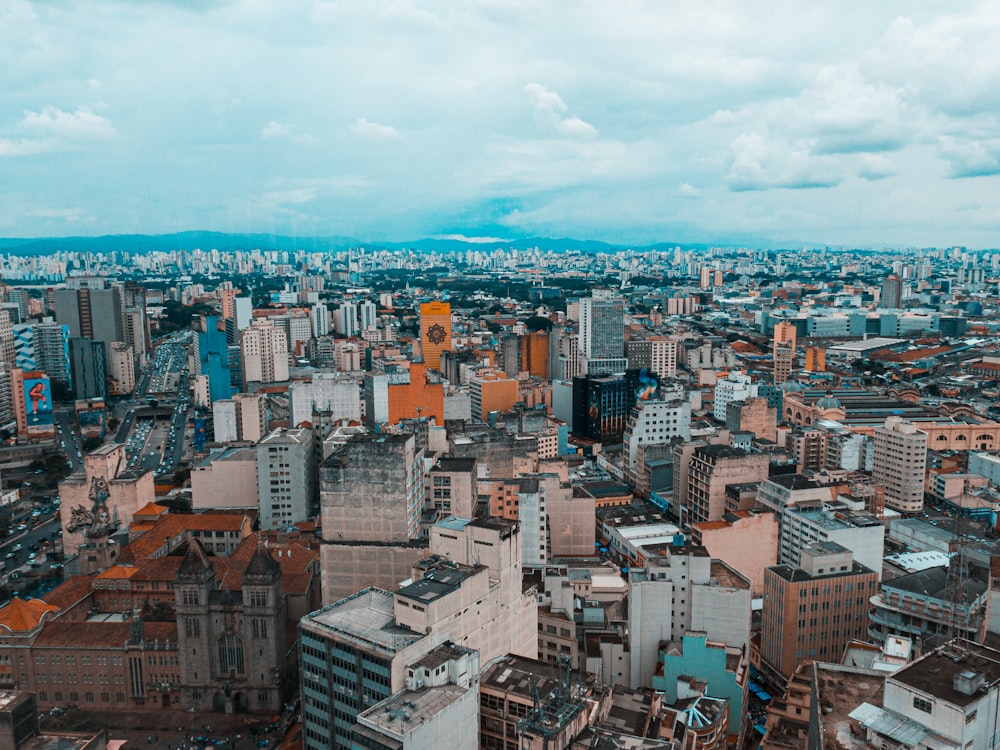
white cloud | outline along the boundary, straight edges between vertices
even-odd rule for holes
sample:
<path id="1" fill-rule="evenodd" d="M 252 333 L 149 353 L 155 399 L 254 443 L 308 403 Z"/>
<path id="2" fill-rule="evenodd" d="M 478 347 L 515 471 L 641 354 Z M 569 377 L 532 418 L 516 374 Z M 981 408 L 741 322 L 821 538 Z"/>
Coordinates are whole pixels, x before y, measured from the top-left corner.
<path id="1" fill-rule="evenodd" d="M 812 152 L 810 143 L 804 141 L 792 142 L 776 141 L 755 132 L 739 135 L 730 145 L 732 159 L 727 181 L 731 189 L 739 191 L 779 188 L 790 189 L 831 187 L 840 183 L 842 178 L 837 172 L 836 165 L 831 159 L 816 155 Z"/>
<path id="2" fill-rule="evenodd" d="M 265 139 L 282 138 L 288 138 L 291 134 L 291 128 L 276 121 L 272 120 L 261 129 L 260 137 Z"/>
<path id="3" fill-rule="evenodd" d="M 358 118 L 351 127 L 351 132 L 355 135 L 361 137 L 375 139 L 395 139 L 401 137 L 399 131 L 393 126 L 370 121 L 364 118 Z"/>
<path id="4" fill-rule="evenodd" d="M 689 183 L 683 182 L 678 185 L 676 192 L 676 196 L 684 198 L 698 198 L 702 196 L 702 191 Z"/>
<path id="5" fill-rule="evenodd" d="M 568 109 L 561 97 L 555 92 L 549 90 L 540 84 L 532 82 L 524 86 L 523 91 L 533 106 L 535 120 L 541 127 L 553 129 L 566 136 L 588 138 L 597 136 L 597 130 L 594 126 L 575 116 L 566 117 L 562 116 Z"/>
<path id="6" fill-rule="evenodd" d="M 81 208 L 65 208 L 61 209 L 39 209 L 28 211 L 28 215 L 41 218 L 58 219 L 72 223 L 76 223 L 82 220 L 93 220 L 86 210 Z"/>
<path id="7" fill-rule="evenodd" d="M 56 144 L 49 140 L 23 139 L 0 139 L 0 157 L 7 156 L 28 156 L 47 152 L 53 150 Z"/>
<path id="8" fill-rule="evenodd" d="M 67 112 L 48 105 L 39 112 L 26 110 L 21 123 L 22 128 L 41 133 L 69 142 L 100 141 L 112 139 L 118 134 L 114 125 L 106 118 L 92 111 L 89 107 L 81 106 L 73 112 Z"/>

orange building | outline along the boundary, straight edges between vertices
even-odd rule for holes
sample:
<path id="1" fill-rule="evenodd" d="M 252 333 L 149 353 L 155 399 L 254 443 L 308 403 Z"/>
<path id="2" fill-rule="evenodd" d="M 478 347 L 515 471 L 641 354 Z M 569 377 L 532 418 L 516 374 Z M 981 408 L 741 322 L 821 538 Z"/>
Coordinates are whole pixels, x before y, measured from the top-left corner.
<path id="1" fill-rule="evenodd" d="M 826 372 L 826 349 L 819 346 L 807 346 L 805 349 L 805 369 L 809 372 Z"/>
<path id="2" fill-rule="evenodd" d="M 229 289 L 218 289 L 217 294 L 221 303 L 221 316 L 223 320 L 232 319 L 234 316 L 234 300 L 240 294 L 240 290 L 231 288 Z"/>
<path id="3" fill-rule="evenodd" d="M 430 382 L 425 374 L 430 365 L 414 363 L 409 368 L 410 378 L 408 383 L 390 384 L 387 389 L 388 399 L 388 424 L 395 424 L 403 419 L 424 417 L 429 419 L 434 417 L 438 424 L 444 424 L 444 391 L 442 382 Z"/>
<path id="4" fill-rule="evenodd" d="M 470 378 L 470 391 L 473 417 L 485 422 L 489 413 L 495 411 L 503 411 L 511 409 L 518 400 L 518 380 L 507 377 L 503 372 L 491 370 L 481 370 L 476 377 Z"/>
<path id="5" fill-rule="evenodd" d="M 451 350 L 452 346 L 452 332 L 450 303 L 433 301 L 420 304 L 420 338 L 424 364 L 429 369 L 440 370 L 440 357 L 442 351 Z"/>
<path id="6" fill-rule="evenodd" d="M 537 331 L 520 337 L 520 348 L 521 370 L 533 376 L 544 379 L 548 377 L 548 362 L 549 334 L 545 331 Z"/>

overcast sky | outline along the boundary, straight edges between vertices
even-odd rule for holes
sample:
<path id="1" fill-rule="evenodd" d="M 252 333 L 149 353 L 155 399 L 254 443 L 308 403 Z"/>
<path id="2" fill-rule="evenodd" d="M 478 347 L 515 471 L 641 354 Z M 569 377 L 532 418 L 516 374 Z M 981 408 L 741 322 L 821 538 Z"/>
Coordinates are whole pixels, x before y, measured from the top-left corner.
<path id="1" fill-rule="evenodd" d="M 631 243 L 765 238 L 781 243 L 1000 247 L 1000 2 L 749 2 L 458 0 L 454 2 L 257 0 L 28 2 L 0 0 L 0 237 L 155 232 L 199 229 L 403 240 L 429 236 L 569 236 Z"/>

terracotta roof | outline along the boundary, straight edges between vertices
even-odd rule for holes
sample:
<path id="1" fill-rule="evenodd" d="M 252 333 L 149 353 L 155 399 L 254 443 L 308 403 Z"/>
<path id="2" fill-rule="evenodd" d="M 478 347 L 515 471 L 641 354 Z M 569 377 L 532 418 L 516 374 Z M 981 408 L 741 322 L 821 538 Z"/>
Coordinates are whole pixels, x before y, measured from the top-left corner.
<path id="1" fill-rule="evenodd" d="M 40 599 L 25 600 L 15 597 L 7 605 L 0 609 L 0 626 L 14 632 L 28 631 L 37 626 L 46 612 L 57 612 L 59 608 Z"/>
<path id="2" fill-rule="evenodd" d="M 56 621 L 46 625 L 34 642 L 34 647 L 112 648 L 121 649 L 131 636 L 131 622 L 60 622 Z M 178 639 L 176 622 L 145 622 L 144 627 L 144 639 L 148 643 L 155 641 L 176 643 Z"/>
<path id="3" fill-rule="evenodd" d="M 157 517 L 170 511 L 168 507 L 154 502 L 149 502 L 132 516 L 135 518 L 144 517 Z"/>
<path id="4" fill-rule="evenodd" d="M 87 576 L 72 576 L 46 594 L 45 600 L 63 610 L 67 609 L 91 594 L 92 584 L 91 578 Z"/>
<path id="5" fill-rule="evenodd" d="M 699 522 L 692 524 L 692 527 L 702 530 L 708 530 L 726 528 L 731 525 L 725 520 L 715 520 L 717 521 Z"/>
<path id="6" fill-rule="evenodd" d="M 151 525 L 142 527 L 145 532 L 142 536 L 129 543 L 123 551 L 128 553 L 126 560 L 139 560 L 147 558 L 162 547 L 167 536 L 172 539 L 187 531 L 227 531 L 236 532 L 251 522 L 248 515 L 241 513 L 221 513 L 210 512 L 198 514 L 169 514 Z M 134 524 L 133 531 L 138 526 Z"/>
<path id="7" fill-rule="evenodd" d="M 118 565 L 114 565 L 95 577 L 101 579 L 128 579 L 138 574 L 138 569 L 133 566 Z"/>

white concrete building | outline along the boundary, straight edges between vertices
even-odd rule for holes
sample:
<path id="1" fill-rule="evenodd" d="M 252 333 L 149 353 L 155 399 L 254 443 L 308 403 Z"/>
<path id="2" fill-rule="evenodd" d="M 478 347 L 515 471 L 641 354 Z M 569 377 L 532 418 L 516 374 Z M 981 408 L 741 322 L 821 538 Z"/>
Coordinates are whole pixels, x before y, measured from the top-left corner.
<path id="1" fill-rule="evenodd" d="M 290 417 L 289 424 L 296 427 L 304 422 L 314 422 L 314 413 L 329 413 L 332 420 L 346 419 L 361 422 L 362 417 L 361 402 L 361 389 L 357 378 L 331 373 L 314 373 L 311 381 L 299 381 L 291 383 L 289 387 Z"/>
<path id="2" fill-rule="evenodd" d="M 737 401 L 745 401 L 758 395 L 758 385 L 751 382 L 750 376 L 738 371 L 731 373 L 728 378 L 717 381 L 715 388 L 713 415 L 716 420 L 725 423 L 727 407 L 729 403 Z"/>
<path id="3" fill-rule="evenodd" d="M 288 381 L 289 351 L 288 340 L 285 332 L 268 320 L 255 320 L 241 333 L 241 353 L 243 372 L 243 381 L 245 385 L 254 382 L 267 383 Z"/>
<path id="4" fill-rule="evenodd" d="M 624 431 L 623 442 L 627 458 L 627 470 L 632 476 L 637 468 L 639 449 L 641 445 L 668 443 L 674 437 L 681 437 L 688 442 L 691 437 L 691 404 L 686 400 L 658 401 L 640 401 L 631 411 Z"/>
<path id="5" fill-rule="evenodd" d="M 883 425 L 875 428 L 873 472 L 876 484 L 885 487 L 885 505 L 903 513 L 920 512 L 923 508 L 924 485 L 928 443 L 927 434 L 919 430 L 914 424 L 897 417 L 888 417 Z"/>
<path id="6" fill-rule="evenodd" d="M 262 529 L 281 529 L 316 516 L 318 512 L 316 453 L 313 430 L 306 428 L 282 429 L 272 431 L 261 439 L 257 446 L 257 480 L 260 509 L 260 525 Z"/>

